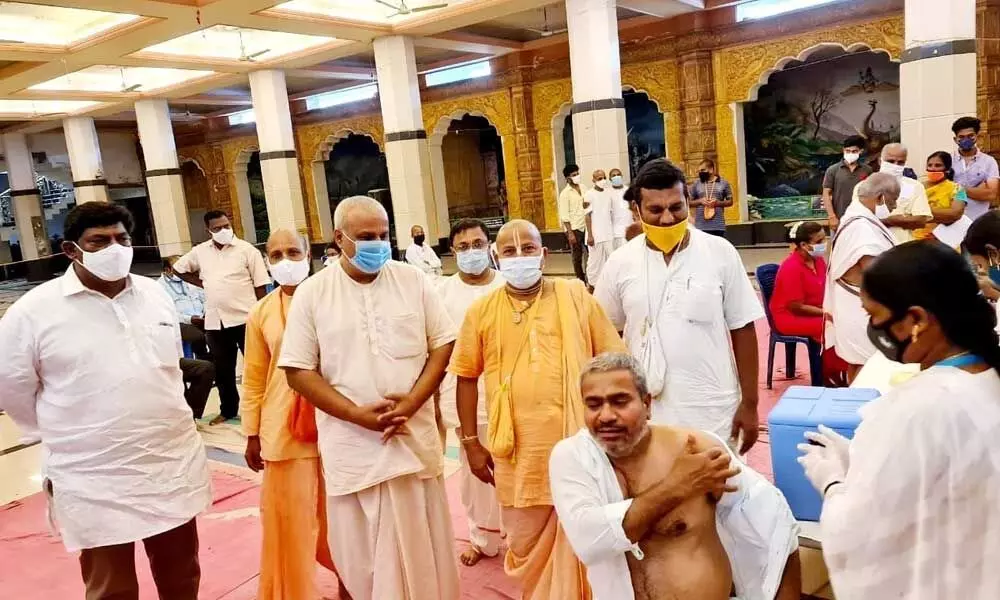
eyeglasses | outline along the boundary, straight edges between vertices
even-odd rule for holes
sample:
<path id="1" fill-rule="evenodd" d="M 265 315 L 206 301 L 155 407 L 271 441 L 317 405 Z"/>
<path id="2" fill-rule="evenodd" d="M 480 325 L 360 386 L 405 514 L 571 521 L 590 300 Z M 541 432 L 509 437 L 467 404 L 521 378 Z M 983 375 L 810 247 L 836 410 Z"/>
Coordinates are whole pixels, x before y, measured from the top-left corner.
<path id="1" fill-rule="evenodd" d="M 471 249 L 480 250 L 486 249 L 489 244 L 487 241 L 481 240 L 476 240 L 470 244 L 468 243 L 463 243 L 454 247 L 457 252 L 463 252 L 467 251 Z"/>

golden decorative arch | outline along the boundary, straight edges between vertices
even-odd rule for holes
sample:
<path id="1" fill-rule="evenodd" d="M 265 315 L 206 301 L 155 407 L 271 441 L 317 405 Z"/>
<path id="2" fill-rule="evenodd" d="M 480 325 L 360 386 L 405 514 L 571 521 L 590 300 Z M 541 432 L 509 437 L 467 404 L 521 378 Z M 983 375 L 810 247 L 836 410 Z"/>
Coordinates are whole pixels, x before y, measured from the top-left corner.
<path id="1" fill-rule="evenodd" d="M 680 102 L 680 92 L 677 84 L 678 78 L 678 68 L 676 60 L 671 59 L 662 61 L 630 63 L 622 66 L 622 77 L 623 87 L 629 87 L 638 92 L 644 93 L 656 104 L 663 115 L 665 138 L 668 154 L 674 161 L 680 161 L 681 133 L 679 124 Z"/>
<path id="2" fill-rule="evenodd" d="M 509 90 L 505 88 L 500 90 L 486 94 L 467 96 L 437 102 L 427 103 L 422 106 L 424 128 L 429 138 L 442 124 L 445 128 L 457 114 L 459 119 L 465 113 L 482 115 L 495 127 L 501 137 L 513 134 L 513 116 Z"/>
<path id="3" fill-rule="evenodd" d="M 321 147 L 330 143 L 331 138 L 343 137 L 351 133 L 368 136 L 379 146 L 380 150 L 384 152 L 384 129 L 381 114 L 372 114 L 337 120 L 298 126 L 294 131 L 301 150 L 300 162 L 305 164 L 319 159 Z"/>
<path id="4" fill-rule="evenodd" d="M 726 222 L 739 222 L 741 197 L 738 178 L 739 161 L 733 104 L 752 100 L 760 86 L 769 76 L 792 60 L 802 60 L 818 49 L 835 46 L 850 50 L 864 48 L 887 53 L 894 60 L 898 60 L 904 49 L 903 16 L 899 15 L 869 21 L 816 30 L 783 38 L 722 48 L 713 52 L 713 73 L 716 107 L 716 144 L 720 173 L 732 184 L 736 201 L 733 206 L 726 209 Z"/>

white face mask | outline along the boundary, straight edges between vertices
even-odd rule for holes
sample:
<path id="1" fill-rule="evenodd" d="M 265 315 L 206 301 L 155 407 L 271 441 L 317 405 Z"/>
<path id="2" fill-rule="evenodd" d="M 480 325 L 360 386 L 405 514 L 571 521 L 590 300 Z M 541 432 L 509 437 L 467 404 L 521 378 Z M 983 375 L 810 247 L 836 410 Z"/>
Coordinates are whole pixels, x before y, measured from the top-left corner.
<path id="1" fill-rule="evenodd" d="M 892 214 L 888 207 L 884 204 L 878 204 L 875 208 L 874 214 L 879 220 L 888 218 Z"/>
<path id="2" fill-rule="evenodd" d="M 607 179 L 600 179 L 596 181 L 595 181 L 594 185 L 596 189 L 600 190 L 604 189 L 607 183 Z"/>
<path id="3" fill-rule="evenodd" d="M 580 182 L 580 175 L 574 175 L 569 178 L 570 182 L 575 185 L 578 185 Z"/>
<path id="4" fill-rule="evenodd" d="M 888 174 L 894 176 L 898 178 L 902 177 L 905 169 L 905 165 L 898 165 L 891 163 L 886 162 L 882 162 L 880 168 L 880 172 Z"/>
<path id="5" fill-rule="evenodd" d="M 516 257 L 499 258 L 499 269 L 505 280 L 513 287 L 517 289 L 528 289 L 535 285 L 542 278 L 542 270 L 541 268 L 542 256 L 516 256 Z"/>
<path id="6" fill-rule="evenodd" d="M 212 240 L 221 245 L 230 245 L 235 237 L 234 231 L 230 228 L 225 228 L 211 234 Z"/>
<path id="7" fill-rule="evenodd" d="M 849 164 L 853 164 L 858 161 L 860 157 L 860 153 L 846 153 L 846 151 L 843 155 L 844 161 Z"/>
<path id="8" fill-rule="evenodd" d="M 82 255 L 82 261 L 77 261 L 81 266 L 96 277 L 104 281 L 111 282 L 119 281 L 128 276 L 133 257 L 133 247 L 115 243 L 95 252 L 88 252 L 77 246 Z"/>
<path id="9" fill-rule="evenodd" d="M 277 284 L 283 286 L 295 286 L 301 283 L 309 274 L 310 261 L 304 257 L 302 260 L 296 261 L 288 259 L 283 259 L 277 263 L 270 264 L 269 269 L 272 276 Z"/>

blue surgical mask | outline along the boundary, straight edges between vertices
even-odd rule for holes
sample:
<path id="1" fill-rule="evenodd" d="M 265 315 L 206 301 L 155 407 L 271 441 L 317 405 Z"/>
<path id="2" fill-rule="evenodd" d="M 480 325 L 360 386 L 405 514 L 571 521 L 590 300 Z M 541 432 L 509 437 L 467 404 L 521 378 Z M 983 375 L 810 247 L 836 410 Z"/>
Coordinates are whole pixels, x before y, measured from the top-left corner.
<path id="1" fill-rule="evenodd" d="M 991 266 L 988 271 L 988 275 L 990 279 L 996 286 L 1000 287 L 1000 266 Z"/>
<path id="2" fill-rule="evenodd" d="M 459 270 L 470 275 L 479 275 L 485 271 L 490 265 L 490 258 L 487 249 L 472 249 L 456 253 L 457 266 Z"/>
<path id="3" fill-rule="evenodd" d="M 623 184 L 623 177 L 619 175 L 616 175 L 611 177 L 611 182 L 614 187 L 621 187 Z"/>
<path id="4" fill-rule="evenodd" d="M 811 256 L 816 257 L 821 257 L 825 256 L 826 250 L 826 245 L 824 242 L 819 244 L 814 244 L 812 249 L 810 252 Z"/>
<path id="5" fill-rule="evenodd" d="M 377 240 L 367 240 L 355 241 L 345 234 L 346 238 L 354 243 L 356 249 L 355 256 L 348 258 L 360 271 L 369 274 L 374 274 L 379 272 L 386 262 L 390 261 L 391 255 L 391 249 L 389 241 Z"/>
<path id="6" fill-rule="evenodd" d="M 966 151 L 970 151 L 976 147 L 976 139 L 972 138 L 962 138 L 958 140 L 958 146 L 961 150 Z"/>
<path id="7" fill-rule="evenodd" d="M 542 271 L 541 266 L 542 256 L 517 256 L 515 257 L 503 257 L 499 259 L 499 265 L 500 271 L 506 281 L 514 288 L 524 290 L 532 287 L 542 278 Z"/>

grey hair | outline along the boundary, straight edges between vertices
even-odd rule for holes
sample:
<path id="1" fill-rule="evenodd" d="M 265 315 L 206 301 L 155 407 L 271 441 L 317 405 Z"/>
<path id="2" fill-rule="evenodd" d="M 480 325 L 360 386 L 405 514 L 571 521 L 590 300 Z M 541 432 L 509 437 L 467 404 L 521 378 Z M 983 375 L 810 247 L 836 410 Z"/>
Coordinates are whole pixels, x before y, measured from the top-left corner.
<path id="1" fill-rule="evenodd" d="M 277 229 L 269 233 L 268 242 L 277 232 L 289 232 L 297 239 L 301 248 L 305 252 L 310 252 L 310 244 L 306 235 L 289 229 Z"/>
<path id="2" fill-rule="evenodd" d="M 865 180 L 858 184 L 858 198 L 872 199 L 881 196 L 894 201 L 898 200 L 901 191 L 900 184 L 896 177 L 885 173 L 874 173 Z"/>
<path id="3" fill-rule="evenodd" d="M 599 355 L 590 360 L 581 371 L 580 379 L 581 383 L 585 377 L 593 373 L 606 373 L 616 371 L 628 371 L 640 397 L 645 398 L 648 394 L 648 387 L 645 375 L 639 361 L 630 354 L 622 352 L 607 352 Z"/>
<path id="4" fill-rule="evenodd" d="M 346 197 L 337 204 L 334 213 L 334 228 L 342 230 L 344 228 L 349 213 L 355 210 L 360 210 L 375 214 L 379 214 L 388 220 L 388 216 L 386 211 L 382 204 L 376 200 L 367 196 L 359 196 Z"/>
<path id="5" fill-rule="evenodd" d="M 890 143 L 885 145 L 882 149 L 880 155 L 881 158 L 885 158 L 888 153 L 894 151 L 902 151 L 908 155 L 908 149 L 904 144 L 896 142 L 898 143 Z"/>

